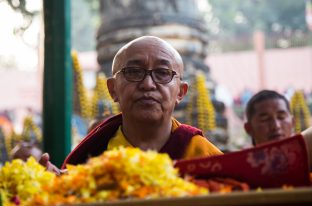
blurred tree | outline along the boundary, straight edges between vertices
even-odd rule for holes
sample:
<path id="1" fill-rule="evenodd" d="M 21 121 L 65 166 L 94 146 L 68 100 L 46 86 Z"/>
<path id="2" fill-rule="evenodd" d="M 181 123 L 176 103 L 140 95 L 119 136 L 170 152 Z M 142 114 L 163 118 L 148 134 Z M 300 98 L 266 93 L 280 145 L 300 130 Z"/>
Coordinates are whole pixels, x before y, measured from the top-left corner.
<path id="1" fill-rule="evenodd" d="M 21 13 L 23 17 L 23 23 L 20 27 L 15 29 L 14 32 L 16 34 L 23 35 L 24 32 L 29 28 L 32 23 L 34 17 L 39 14 L 39 11 L 32 11 L 28 9 L 27 4 L 27 0 L 7 0 L 7 2 L 13 10 L 14 10 Z"/>
<path id="2" fill-rule="evenodd" d="M 86 51 L 95 50 L 96 38 L 96 31 L 100 22 L 99 11 L 99 0 L 71 0 L 72 13 L 71 11 L 72 19 L 72 46 L 75 50 L 82 51 Z M 14 29 L 14 33 L 22 36 L 32 23 L 35 16 L 40 14 L 40 11 L 33 11 L 28 9 L 29 0 L 6 0 L 13 10 L 22 14 L 23 16 L 23 24 L 19 27 Z"/>
<path id="3" fill-rule="evenodd" d="M 71 3 L 72 11 L 71 15 L 72 15 L 72 44 L 73 49 L 80 51 L 90 51 L 95 50 L 96 40 L 96 33 L 99 23 L 100 25 L 99 8 L 99 0 L 72 0 Z"/>
<path id="4" fill-rule="evenodd" d="M 300 31 L 303 32 L 307 32 L 307 29 L 305 21 L 305 10 L 306 0 L 263 0 L 238 0 L 234 1 L 222 0 L 208 0 L 211 7 L 212 14 L 208 23 L 209 27 L 215 29 L 210 29 L 211 33 L 214 34 L 224 36 L 247 36 L 253 33 L 253 31 L 260 29 L 261 30 L 268 34 L 276 33 L 285 35 Z"/>

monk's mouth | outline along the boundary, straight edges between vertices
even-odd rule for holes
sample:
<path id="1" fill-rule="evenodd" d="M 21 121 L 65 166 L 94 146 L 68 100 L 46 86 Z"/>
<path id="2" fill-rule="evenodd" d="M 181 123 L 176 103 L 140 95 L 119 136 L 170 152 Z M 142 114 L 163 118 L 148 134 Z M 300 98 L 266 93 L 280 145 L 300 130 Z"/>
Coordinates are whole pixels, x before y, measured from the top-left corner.
<path id="1" fill-rule="evenodd" d="M 138 98 L 138 102 L 141 104 L 148 105 L 158 104 L 159 103 L 156 99 L 152 98 L 141 98 L 139 100 Z"/>
<path id="2" fill-rule="evenodd" d="M 283 134 L 272 134 L 274 135 L 270 135 L 269 138 L 269 139 L 273 140 L 277 139 L 281 139 L 285 137 L 284 136 Z"/>

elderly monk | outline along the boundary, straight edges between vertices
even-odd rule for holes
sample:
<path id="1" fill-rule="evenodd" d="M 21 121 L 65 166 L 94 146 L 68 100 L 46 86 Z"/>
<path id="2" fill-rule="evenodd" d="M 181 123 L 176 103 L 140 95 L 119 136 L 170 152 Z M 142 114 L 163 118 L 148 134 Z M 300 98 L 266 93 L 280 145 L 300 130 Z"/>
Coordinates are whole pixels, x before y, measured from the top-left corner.
<path id="1" fill-rule="evenodd" d="M 121 114 L 112 117 L 101 123 L 86 136 L 83 140 L 68 156 L 63 164 L 63 168 L 68 164 L 75 164 L 84 163 L 91 156 L 95 156 L 100 154 L 105 150 L 120 146 L 138 147 L 145 151 L 149 149 L 169 154 L 172 159 L 192 158 L 196 157 L 218 155 L 223 153 L 204 137 L 201 130 L 188 125 L 182 124 L 172 117 L 175 106 L 180 103 L 186 94 L 188 89 L 187 83 L 183 81 L 183 72 L 184 68 L 182 59 L 179 53 L 167 42 L 157 37 L 151 36 L 143 36 L 132 41 L 121 48 L 117 53 L 114 58 L 112 66 L 112 76 L 107 82 L 108 89 L 113 100 L 120 104 Z M 42 164 L 48 166 L 54 166 L 49 162 L 49 158 L 46 153 L 41 160 Z"/>

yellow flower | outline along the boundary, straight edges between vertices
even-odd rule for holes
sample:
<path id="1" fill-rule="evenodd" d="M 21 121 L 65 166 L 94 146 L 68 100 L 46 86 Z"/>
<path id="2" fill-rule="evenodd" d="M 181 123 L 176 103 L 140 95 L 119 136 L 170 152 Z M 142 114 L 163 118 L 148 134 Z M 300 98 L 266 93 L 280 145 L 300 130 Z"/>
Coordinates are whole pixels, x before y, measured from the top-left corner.
<path id="1" fill-rule="evenodd" d="M 295 132 L 300 132 L 309 127 L 311 124 L 310 120 L 311 116 L 308 106 L 307 106 L 303 92 L 304 91 L 296 91 L 292 97 L 290 101 L 290 104 L 291 112 L 293 115 L 295 119 Z"/>
<path id="2" fill-rule="evenodd" d="M 67 165 L 68 173 L 56 178 L 52 186 L 45 188 L 44 192 L 35 195 L 28 205 L 37 205 L 41 202 L 45 204 L 52 205 L 62 203 L 74 203 L 97 202 L 107 201 L 128 198 L 146 198 L 169 197 L 176 197 L 198 195 L 209 193 L 206 189 L 197 186 L 179 177 L 178 171 L 173 167 L 173 163 L 167 154 L 162 154 L 152 151 L 148 151 L 144 152 L 137 148 L 125 148 L 121 147 L 108 151 L 97 157 L 92 158 L 84 165 Z"/>
<path id="3" fill-rule="evenodd" d="M 6 162 L 4 166 L 0 169 L 0 189 L 2 194 L 2 198 L 4 202 L 9 204 L 8 200 L 9 200 L 13 197 L 18 197 L 21 201 L 25 201 L 33 195 L 38 193 L 42 191 L 41 185 L 48 185 L 55 178 L 54 174 L 46 171 L 44 167 L 39 164 L 32 156 L 25 162 L 21 161 L 23 160 L 17 159 L 10 162 Z"/>
<path id="4" fill-rule="evenodd" d="M 190 95 L 189 102 L 187 106 L 187 123 L 194 125 L 195 125 L 204 131 L 210 131 L 215 129 L 216 127 L 215 114 L 215 110 L 211 100 L 209 88 L 206 88 L 206 82 L 205 77 L 203 73 L 198 73 L 195 79 L 195 81 L 194 88 L 190 90 Z M 193 122 L 193 117 L 195 113 L 197 116 L 197 122 Z"/>

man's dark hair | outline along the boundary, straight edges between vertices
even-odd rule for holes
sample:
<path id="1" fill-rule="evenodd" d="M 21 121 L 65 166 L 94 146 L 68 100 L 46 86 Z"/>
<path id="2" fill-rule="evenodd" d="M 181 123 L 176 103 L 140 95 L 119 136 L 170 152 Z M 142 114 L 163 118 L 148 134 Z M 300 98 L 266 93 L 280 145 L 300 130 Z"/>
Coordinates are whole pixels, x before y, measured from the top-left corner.
<path id="1" fill-rule="evenodd" d="M 282 99 L 285 103 L 289 112 L 290 112 L 290 107 L 289 102 L 286 98 L 286 97 L 280 94 L 275 91 L 271 90 L 262 90 L 254 95 L 248 102 L 246 108 L 246 113 L 247 121 L 250 121 L 255 112 L 255 105 L 260 102 L 271 99 Z"/>

